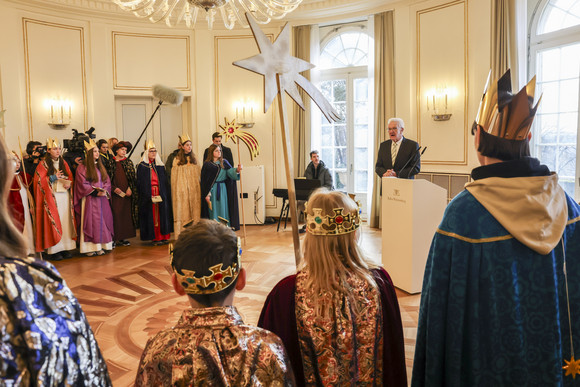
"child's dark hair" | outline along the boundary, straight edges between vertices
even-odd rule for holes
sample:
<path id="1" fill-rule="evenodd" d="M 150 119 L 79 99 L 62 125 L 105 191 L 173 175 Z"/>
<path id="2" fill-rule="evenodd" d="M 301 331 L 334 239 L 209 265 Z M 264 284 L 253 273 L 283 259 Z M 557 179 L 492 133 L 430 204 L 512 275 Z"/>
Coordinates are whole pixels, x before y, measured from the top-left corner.
<path id="1" fill-rule="evenodd" d="M 182 270 L 196 271 L 195 277 L 202 277 L 211 275 L 210 267 L 222 263 L 222 270 L 237 262 L 238 247 L 236 234 L 229 228 L 213 220 L 202 219 L 198 222 L 187 227 L 181 232 L 173 250 L 173 259 L 172 263 L 173 269 L 183 274 Z M 217 306 L 221 305 L 234 288 L 237 281 L 237 277 L 228 287 L 216 293 L 210 294 L 187 294 L 193 299 L 206 307 Z M 226 278 L 226 282 L 231 282 L 232 278 Z"/>

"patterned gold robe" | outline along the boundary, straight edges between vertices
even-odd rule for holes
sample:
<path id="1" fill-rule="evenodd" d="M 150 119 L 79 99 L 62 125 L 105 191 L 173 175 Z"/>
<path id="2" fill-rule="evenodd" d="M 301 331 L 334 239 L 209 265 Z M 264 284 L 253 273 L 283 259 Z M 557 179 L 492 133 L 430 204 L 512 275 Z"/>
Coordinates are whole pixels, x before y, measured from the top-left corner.
<path id="1" fill-rule="evenodd" d="M 160 332 L 148 341 L 141 358 L 134 386 L 294 386 L 294 379 L 290 364 L 281 341 L 275 334 L 260 328 L 245 325 L 234 306 L 228 306 L 185 310 L 176 326 Z"/>
<path id="2" fill-rule="evenodd" d="M 197 164 L 190 164 L 178 165 L 178 159 L 174 159 L 173 162 L 171 177 L 171 185 L 173 205 L 174 221 L 174 228 L 175 238 L 177 239 L 184 225 L 192 221 L 195 222 L 199 221 L 201 212 L 200 174 L 200 166 Z"/>

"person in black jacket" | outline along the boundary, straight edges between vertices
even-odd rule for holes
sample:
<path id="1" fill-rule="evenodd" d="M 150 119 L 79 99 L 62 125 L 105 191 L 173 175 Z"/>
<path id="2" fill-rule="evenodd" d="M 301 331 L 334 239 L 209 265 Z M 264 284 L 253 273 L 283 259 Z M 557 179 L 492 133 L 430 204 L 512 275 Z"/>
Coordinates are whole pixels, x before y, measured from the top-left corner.
<path id="1" fill-rule="evenodd" d="M 402 119 L 398 118 L 390 118 L 388 122 L 388 133 L 390 139 L 380 144 L 375 170 L 379 177 L 386 177 L 390 176 L 400 178 L 414 179 L 414 175 L 418 174 L 420 170 L 419 147 L 418 143 L 403 137 L 404 123 Z"/>
<path id="2" fill-rule="evenodd" d="M 221 147 L 222 151 L 222 157 L 223 159 L 228 161 L 231 166 L 236 165 L 234 164 L 233 155 L 231 149 L 222 144 L 222 136 L 220 132 L 216 132 L 212 134 L 212 139 L 213 145 L 215 145 Z M 204 153 L 203 160 L 206 160 L 208 157 L 208 153 L 209 147 L 205 149 Z"/>
<path id="3" fill-rule="evenodd" d="M 331 190 L 333 189 L 333 181 L 331 173 L 322 160 L 320 160 L 319 152 L 316 149 L 310 152 L 311 161 L 305 170 L 304 175 L 307 179 L 317 179 L 321 181 L 321 186 Z"/>

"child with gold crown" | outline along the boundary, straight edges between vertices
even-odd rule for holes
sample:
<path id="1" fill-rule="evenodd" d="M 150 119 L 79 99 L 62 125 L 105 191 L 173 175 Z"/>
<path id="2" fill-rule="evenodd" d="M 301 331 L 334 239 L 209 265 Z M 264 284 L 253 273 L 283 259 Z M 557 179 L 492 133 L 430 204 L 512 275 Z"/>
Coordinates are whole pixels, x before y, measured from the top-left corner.
<path id="1" fill-rule="evenodd" d="M 245 287 L 246 273 L 241 264 L 241 241 L 231 229 L 213 220 L 203 219 L 183 229 L 174 247 L 170 246 L 172 276 L 171 281 L 175 292 L 182 296 L 187 295 L 190 308 L 184 310 L 176 326 L 162 331 L 148 341 L 142 355 L 134 386 L 294 386 L 294 381 L 290 364 L 281 341 L 274 334 L 263 329 L 244 324 L 233 302 L 234 294 Z"/>
<path id="2" fill-rule="evenodd" d="M 97 146 L 91 138 L 90 142 L 84 142 L 86 154 L 83 163 L 78 166 L 76 172 L 76 181 L 74 189 L 74 204 L 76 218 L 79 229 L 79 247 L 80 253 L 89 256 L 101 255 L 105 254 L 105 250 L 113 250 L 113 218 L 110 204 L 111 192 L 111 182 L 105 167 L 102 163 Z"/>
<path id="3" fill-rule="evenodd" d="M 306 228 L 308 232 L 304 239 L 304 257 L 297 274 L 287 277 L 278 283 L 269 295 L 262 310 L 258 325 L 275 333 L 281 338 L 288 352 L 298 385 L 376 385 L 407 386 L 402 325 L 398 303 L 393 284 L 386 271 L 368 261 L 364 256 L 358 244 L 361 223 L 359 206 L 344 193 L 321 188 L 312 194 L 306 206 Z"/>

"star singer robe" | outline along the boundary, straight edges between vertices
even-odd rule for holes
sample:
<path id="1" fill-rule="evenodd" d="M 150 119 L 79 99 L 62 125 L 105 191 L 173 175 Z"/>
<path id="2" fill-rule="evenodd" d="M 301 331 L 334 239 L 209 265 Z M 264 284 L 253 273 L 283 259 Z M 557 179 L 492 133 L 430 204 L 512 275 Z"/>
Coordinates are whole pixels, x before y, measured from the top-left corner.
<path id="1" fill-rule="evenodd" d="M 229 223 L 228 226 L 236 230 L 240 230 L 238 203 L 238 195 L 236 181 L 231 179 L 227 172 L 233 168 L 225 158 L 223 161 L 225 168 L 221 168 L 213 162 L 204 162 L 201 173 L 201 201 L 202 205 L 201 214 L 201 218 L 210 218 L 210 213 L 208 205 L 205 199 L 208 194 L 212 192 L 211 198 L 213 210 L 217 211 L 220 204 L 227 207 L 227 211 Z M 220 199 L 217 198 L 217 188 L 220 184 L 220 190 L 225 192 L 227 196 L 227 204 L 221 197 L 220 191 Z M 217 182 L 220 175 L 222 173 L 223 182 Z M 219 217 L 223 215 L 218 213 Z"/>
<path id="2" fill-rule="evenodd" d="M 305 372 L 301 350 L 301 339 L 303 344 L 310 348 L 313 341 L 303 336 L 298 332 L 296 311 L 297 275 L 292 275 L 280 281 L 269 294 L 266 300 L 259 319 L 258 326 L 273 332 L 281 338 L 290 359 L 298 387 L 305 385 Z M 382 351 L 382 385 L 402 387 L 407 386 L 403 334 L 402 325 L 399 307 L 394 287 L 388 274 L 383 268 L 371 270 L 379 291 L 382 323 L 381 328 L 383 346 Z M 321 375 L 318 370 L 309 370 L 317 380 L 321 380 Z M 349 370 L 342 371 L 350 372 L 358 378 L 358 371 Z M 357 368 L 356 359 L 349 365 Z M 335 337 L 335 341 L 343 341 L 344 337 Z M 353 379 L 348 382 L 354 385 L 358 382 Z M 334 348 L 327 348 L 332 352 Z M 313 293 L 310 297 L 316 297 Z M 328 308 L 328 304 L 322 306 Z M 361 345 L 355 342 L 355 346 Z M 324 364 L 331 368 L 330 364 Z M 353 326 L 353 330 L 358 329 Z"/>
<path id="3" fill-rule="evenodd" d="M 96 168 L 98 181 L 94 182 L 89 181 L 86 176 L 86 166 L 81 164 L 77 167 L 74 191 L 74 206 L 77 224 L 80 226 L 78 232 L 84 233 L 84 242 L 91 242 L 95 244 L 106 244 L 113 241 L 113 218 L 109 199 L 111 195 L 111 182 L 108 176 L 103 180 L 100 170 Z M 108 192 L 108 196 L 96 196 L 94 187 L 101 188 Z M 83 199 L 85 197 L 84 206 L 84 224 L 81 225 L 81 219 Z"/>
<path id="4" fill-rule="evenodd" d="M 55 198 L 53 192 L 53 187 L 49 180 L 47 162 L 43 160 L 38 165 L 35 172 L 33 181 L 36 217 L 35 216 L 36 226 L 36 251 L 40 252 L 59 243 L 62 237 L 62 227 Z M 76 232 L 75 219 L 72 194 L 72 186 L 68 191 L 70 203 L 70 213 L 73 224 L 73 239 L 76 239 Z M 64 168 L 63 172 L 72 183 L 73 181 L 73 176 L 68 164 L 64 160 Z"/>
<path id="5" fill-rule="evenodd" d="M 79 303 L 57 270 L 48 262 L 31 258 L 10 258 L 0 257 L 0 326 L 2 330 L 0 337 L 1 356 L 0 361 L 0 386 L 111 386 L 106 364 L 103 358 L 90 325 Z"/>
<path id="6" fill-rule="evenodd" d="M 169 189 L 164 166 L 142 162 L 137 165 L 137 183 L 139 206 L 139 213 L 140 235 L 141 240 L 155 240 L 155 230 L 152 197 L 151 178 L 152 168 L 157 175 L 158 179 L 159 194 L 162 198 L 162 202 L 158 203 L 159 217 L 159 225 L 161 234 L 166 235 L 173 232 L 173 220 L 171 204 L 171 194 Z"/>
<path id="7" fill-rule="evenodd" d="M 450 202 L 432 242 L 425 270 L 421 301 L 413 371 L 412 386 L 565 386 L 579 385 L 580 381 L 564 374 L 564 360 L 570 360 L 570 325 L 568 321 L 567 300 L 563 268 L 563 244 L 566 254 L 573 338 L 576 349 L 580 344 L 580 283 L 580 206 L 565 194 L 564 203 L 564 232 L 554 249 L 546 254 L 540 254 L 517 240 L 468 190 L 464 190 Z M 525 195 L 544 194 L 546 187 L 522 192 L 520 180 L 509 189 L 520 201 Z M 499 201 L 517 209 L 519 202 L 506 199 L 505 195 L 497 195 Z M 543 239 L 542 232 L 535 232 L 530 235 L 536 242 Z M 531 225 L 544 221 L 538 217 Z M 515 221 L 524 216 L 509 216 Z"/>

